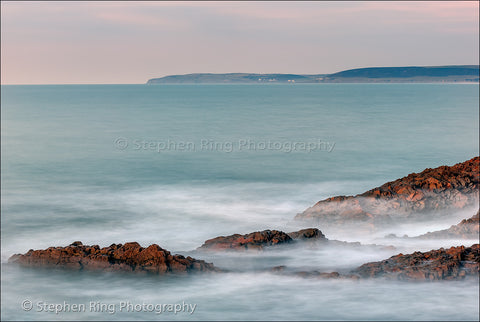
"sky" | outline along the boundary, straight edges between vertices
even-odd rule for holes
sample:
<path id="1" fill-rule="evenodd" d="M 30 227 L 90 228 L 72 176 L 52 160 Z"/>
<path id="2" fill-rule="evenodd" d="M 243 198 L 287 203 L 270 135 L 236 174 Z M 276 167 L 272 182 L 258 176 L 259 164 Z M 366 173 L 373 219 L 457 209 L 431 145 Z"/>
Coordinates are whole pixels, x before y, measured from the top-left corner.
<path id="1" fill-rule="evenodd" d="M 479 64 L 479 1 L 431 1 L 383 2 L 379 1 L 257 2 L 180 2 L 74 1 L 43 1 L 27 2 L 1 1 L 1 84 L 125 84 L 144 83 L 151 78 L 175 74 L 200 73 L 225 73 L 232 72 L 317 74 L 330 73 L 353 68 L 387 66 L 422 66 Z"/>

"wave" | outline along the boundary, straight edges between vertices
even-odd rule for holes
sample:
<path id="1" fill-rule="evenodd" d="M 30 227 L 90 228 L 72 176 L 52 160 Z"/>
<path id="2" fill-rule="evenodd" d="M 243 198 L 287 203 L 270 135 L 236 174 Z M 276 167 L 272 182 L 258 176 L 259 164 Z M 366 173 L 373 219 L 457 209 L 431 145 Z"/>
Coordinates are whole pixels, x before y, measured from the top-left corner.
<path id="1" fill-rule="evenodd" d="M 202 183 L 146 186 L 115 190 L 81 186 L 47 187 L 41 191 L 34 189 L 19 192 L 9 191 L 2 199 L 2 263 L 12 254 L 57 245 L 67 245 L 76 240 L 89 244 L 98 244 L 103 247 L 111 244 L 136 241 L 143 245 L 155 243 L 174 252 L 183 252 L 193 250 L 210 238 L 238 233 L 243 234 L 266 229 L 276 229 L 288 232 L 310 227 L 309 223 L 293 220 L 294 216 L 319 200 L 338 194 L 357 194 L 373 184 L 365 181 L 331 181 L 311 184 L 252 182 Z M 394 245 L 403 251 L 416 250 L 425 250 L 474 242 L 462 240 L 457 241 L 385 239 L 385 235 L 390 234 L 415 236 L 427 232 L 446 228 L 473 214 L 473 210 L 456 212 L 445 220 L 394 226 L 390 229 L 368 234 L 356 230 L 355 226 L 339 231 L 325 227 L 317 227 L 329 238 L 343 241 Z"/>
<path id="2" fill-rule="evenodd" d="M 266 229 L 295 229 L 299 224 L 292 221 L 295 214 L 302 211 L 318 200 L 343 192 L 356 193 L 368 186 L 370 182 L 324 182 L 316 184 L 304 184 L 255 182 L 243 183 L 236 182 L 159 185 L 110 190 L 97 187 L 75 186 L 47 186 L 42 189 L 22 189 L 18 191 L 10 190 L 2 195 L 2 261 L 13 253 L 26 251 L 31 248 L 41 248 L 56 245 L 65 245 L 75 240 L 106 246 L 110 244 L 135 240 L 143 244 L 156 243 L 170 250 L 189 250 L 200 246 L 204 240 L 220 235 L 249 232 Z"/>

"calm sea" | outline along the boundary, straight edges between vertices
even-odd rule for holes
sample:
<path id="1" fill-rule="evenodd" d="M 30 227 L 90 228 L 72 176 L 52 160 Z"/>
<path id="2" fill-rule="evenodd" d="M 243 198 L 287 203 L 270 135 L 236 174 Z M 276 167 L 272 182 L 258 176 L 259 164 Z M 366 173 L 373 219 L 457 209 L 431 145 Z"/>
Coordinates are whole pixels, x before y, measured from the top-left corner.
<path id="1" fill-rule="evenodd" d="M 268 229 L 294 230 L 305 226 L 292 220 L 294 216 L 319 200 L 336 195 L 356 194 L 413 172 L 464 161 L 479 154 L 479 84 L 297 84 L 293 85 L 101 85 L 1 86 L 1 180 L 2 320 L 113 320 L 201 320 L 282 319 L 295 320 L 342 319 L 457 320 L 478 318 L 479 286 L 468 282 L 416 284 L 386 282 L 314 281 L 262 273 L 261 269 L 279 265 L 326 270 L 349 269 L 368 261 L 379 260 L 401 252 L 473 243 L 469 241 L 426 241 L 421 244 L 401 244 L 394 251 L 347 248 L 274 251 L 261 255 L 230 255 L 217 259 L 194 254 L 225 267 L 239 269 L 239 273 L 175 278 L 158 278 L 105 274 L 58 272 L 16 268 L 6 264 L 8 256 L 34 249 L 67 245 L 74 241 L 103 246 L 137 240 L 143 246 L 155 243 L 175 253 L 189 254 L 205 240 L 216 236 Z M 120 309 L 120 303 L 135 304 L 196 304 L 195 312 L 152 312 L 145 307 L 135 312 Z M 452 214 L 451 222 L 435 223 L 427 227 L 411 227 L 409 231 L 392 228 L 393 233 L 415 234 L 447 227 L 474 213 Z M 86 304 L 83 312 L 45 312 L 41 304 Z M 365 236 L 362 242 L 382 243 L 381 236 Z M 21 307 L 26 299 L 33 303 L 31 311 Z M 353 241 L 350 236 L 332 236 L 328 238 Z"/>

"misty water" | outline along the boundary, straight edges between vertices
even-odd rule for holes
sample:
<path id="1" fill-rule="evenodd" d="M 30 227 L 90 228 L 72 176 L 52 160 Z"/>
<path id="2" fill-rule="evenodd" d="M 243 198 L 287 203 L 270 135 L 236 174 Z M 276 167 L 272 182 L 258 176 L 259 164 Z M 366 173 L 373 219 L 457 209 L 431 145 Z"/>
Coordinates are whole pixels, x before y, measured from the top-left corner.
<path id="1" fill-rule="evenodd" d="M 471 280 L 451 282 L 415 283 L 384 281 L 318 280 L 268 273 L 271 267 L 284 265 L 293 270 L 347 271 L 367 262 L 385 259 L 393 255 L 460 245 L 470 246 L 479 240 L 408 240 L 383 238 L 388 233 L 413 236 L 448 227 L 474 214 L 474 208 L 460 211 L 445 219 L 392 227 L 374 234 L 318 228 L 330 239 L 353 242 L 360 241 L 363 245 L 337 244 L 333 246 L 289 247 L 258 253 L 202 253 L 194 250 L 206 240 L 217 236 L 276 228 L 288 232 L 312 226 L 292 218 L 319 200 L 332 196 L 356 194 L 423 169 L 462 162 L 478 154 L 478 84 L 298 84 L 292 85 L 84 85 L 40 86 L 1 86 L 2 145 L 1 202 L 2 320 L 283 320 L 477 320 L 479 312 L 479 286 Z M 10 255 L 51 246 L 65 246 L 76 240 L 101 246 L 136 241 L 145 246 L 155 243 L 172 252 L 204 259 L 230 271 L 229 273 L 171 277 L 138 276 L 119 273 L 81 272 L 20 268 L 6 263 Z M 120 302 L 133 304 L 196 304 L 194 312 L 120 311 Z M 82 312 L 40 312 L 40 304 L 86 304 Z M 21 303 L 30 300 L 34 308 L 24 311 Z M 104 304 L 103 311 L 96 308 L 95 303 Z M 396 247 L 367 246 L 372 244 Z"/>

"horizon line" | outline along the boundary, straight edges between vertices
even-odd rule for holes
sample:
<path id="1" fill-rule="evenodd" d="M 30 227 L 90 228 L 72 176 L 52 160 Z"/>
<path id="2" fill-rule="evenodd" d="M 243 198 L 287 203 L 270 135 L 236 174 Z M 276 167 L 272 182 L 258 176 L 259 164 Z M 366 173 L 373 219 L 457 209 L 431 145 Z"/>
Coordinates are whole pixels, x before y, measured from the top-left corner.
<path id="1" fill-rule="evenodd" d="M 172 76 L 181 76 L 201 74 L 221 75 L 230 74 L 247 74 L 266 75 L 270 74 L 287 75 L 299 75 L 303 76 L 320 75 L 330 75 L 342 72 L 360 69 L 377 68 L 396 68 L 423 67 L 448 67 L 471 66 L 478 66 L 480 69 L 480 63 L 478 64 L 460 64 L 438 65 L 414 65 L 386 66 L 379 66 L 361 67 L 345 69 L 331 73 L 296 73 L 286 72 L 282 73 L 276 72 L 264 73 L 252 72 L 254 73 L 248 72 L 203 72 L 186 73 L 176 74 L 169 74 L 155 77 L 151 78 L 147 78 L 147 80 L 167 77 Z M 27 86 L 40 85 L 135 85 L 146 84 L 146 82 L 132 83 L 97 83 L 93 82 L 67 83 L 4 83 L 0 82 L 0 86 L 9 85 L 23 85 Z M 428 82 L 421 82 L 424 83 L 430 83 Z M 409 83 L 415 83 L 414 81 Z"/>
<path id="2" fill-rule="evenodd" d="M 242 82 L 234 83 L 174 83 L 152 84 L 147 84 L 147 82 L 141 83 L 49 83 L 27 84 L 0 84 L 0 87 L 7 86 L 85 86 L 110 85 L 114 86 L 125 85 L 144 85 L 148 86 L 191 85 L 223 85 L 227 86 L 234 85 L 246 85 L 285 86 L 322 85 L 366 84 L 388 84 L 392 85 L 409 84 L 436 84 L 440 85 L 445 84 L 463 84 L 461 85 L 469 84 L 476 85 L 480 84 L 480 81 L 447 81 L 425 82 L 416 82 L 413 81 L 409 82 L 347 82 L 303 83 L 284 83 L 280 82 L 260 83 L 240 83 Z"/>

